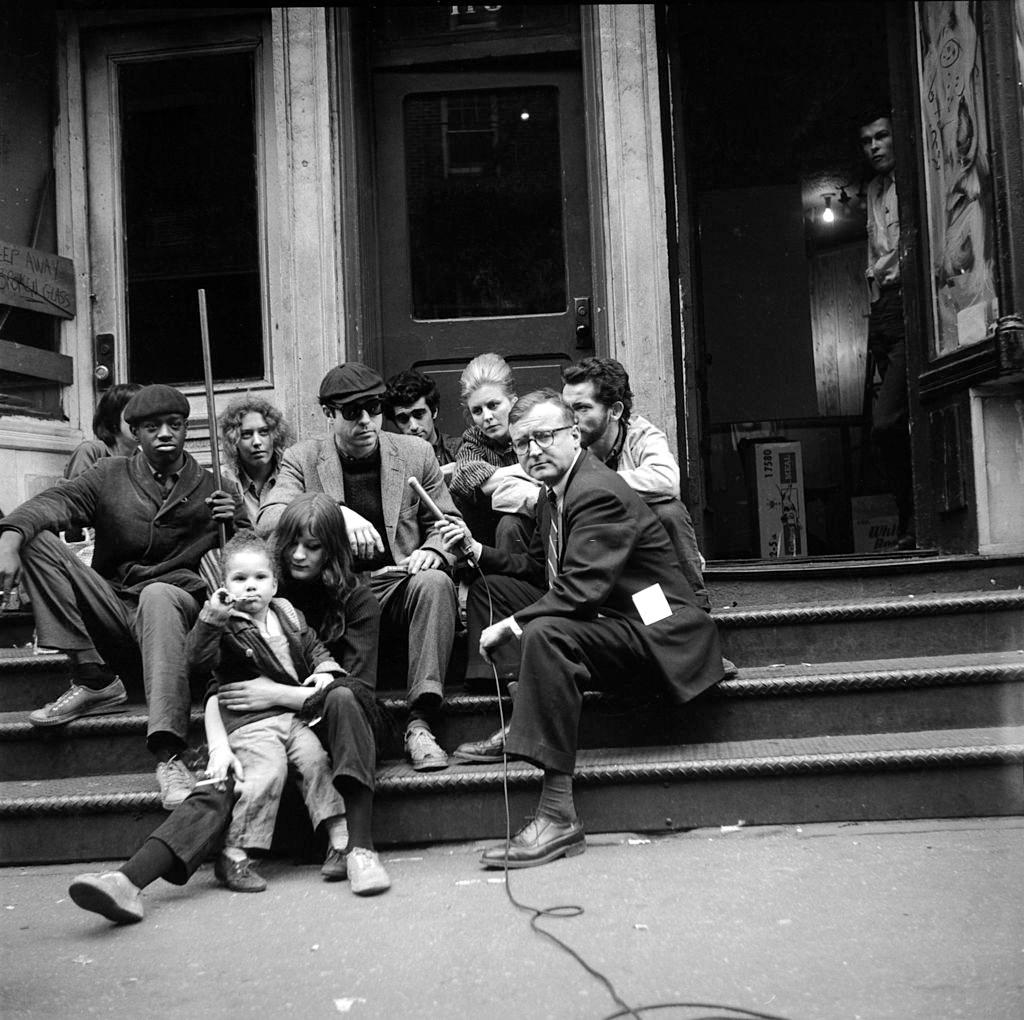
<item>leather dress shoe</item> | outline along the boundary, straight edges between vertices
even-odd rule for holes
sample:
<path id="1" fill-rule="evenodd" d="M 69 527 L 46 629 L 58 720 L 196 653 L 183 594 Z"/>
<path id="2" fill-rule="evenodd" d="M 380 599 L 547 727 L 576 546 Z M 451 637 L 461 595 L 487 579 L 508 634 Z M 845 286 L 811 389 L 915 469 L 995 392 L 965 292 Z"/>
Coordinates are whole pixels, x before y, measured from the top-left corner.
<path id="1" fill-rule="evenodd" d="M 485 851 L 481 857 L 481 863 L 487 867 L 516 869 L 542 865 L 562 857 L 569 857 L 583 853 L 586 847 L 584 830 L 579 820 L 566 823 L 544 816 L 538 816 L 531 820 L 511 840 L 507 848 L 503 845 Z"/>
<path id="2" fill-rule="evenodd" d="M 468 763 L 494 763 L 503 761 L 505 742 L 510 727 L 506 726 L 483 740 L 463 743 L 454 751 L 452 756 L 455 760 Z"/>

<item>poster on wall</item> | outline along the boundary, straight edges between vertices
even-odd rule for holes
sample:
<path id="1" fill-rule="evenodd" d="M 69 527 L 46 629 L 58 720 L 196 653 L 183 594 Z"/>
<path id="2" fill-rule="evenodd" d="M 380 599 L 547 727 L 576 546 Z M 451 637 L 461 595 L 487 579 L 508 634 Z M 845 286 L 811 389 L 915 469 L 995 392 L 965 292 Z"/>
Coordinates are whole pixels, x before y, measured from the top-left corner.
<path id="1" fill-rule="evenodd" d="M 936 358 L 982 340 L 994 330 L 998 312 L 994 272 L 994 219 L 987 119 L 983 86 L 983 60 L 977 32 L 978 0 L 940 0 L 917 4 L 921 113 L 924 142 L 932 291 L 936 325 L 933 354 Z"/>

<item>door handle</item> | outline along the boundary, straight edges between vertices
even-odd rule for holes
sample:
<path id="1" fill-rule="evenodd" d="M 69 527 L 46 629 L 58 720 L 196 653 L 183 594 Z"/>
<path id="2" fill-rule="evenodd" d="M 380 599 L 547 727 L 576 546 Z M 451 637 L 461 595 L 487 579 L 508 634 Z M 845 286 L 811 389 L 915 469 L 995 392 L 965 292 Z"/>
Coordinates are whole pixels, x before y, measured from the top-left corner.
<path id="1" fill-rule="evenodd" d="M 590 297 L 578 297 L 573 299 L 576 343 L 576 348 L 590 348 L 594 346 L 592 330 L 591 301 Z"/>
<path id="2" fill-rule="evenodd" d="M 104 390 L 108 388 L 113 381 L 115 338 L 113 333 L 100 333 L 95 335 L 94 342 L 94 378 L 97 389 Z"/>

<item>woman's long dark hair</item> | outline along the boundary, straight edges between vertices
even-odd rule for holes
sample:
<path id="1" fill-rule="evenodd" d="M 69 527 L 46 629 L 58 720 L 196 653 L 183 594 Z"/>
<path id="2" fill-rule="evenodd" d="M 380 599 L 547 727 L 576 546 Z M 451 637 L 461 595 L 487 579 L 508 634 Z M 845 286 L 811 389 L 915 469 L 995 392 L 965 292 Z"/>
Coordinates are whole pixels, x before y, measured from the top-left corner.
<path id="1" fill-rule="evenodd" d="M 298 497 L 286 507 L 277 524 L 274 535 L 275 562 L 279 583 L 285 595 L 294 585 L 288 563 L 290 551 L 305 530 L 322 544 L 324 555 L 323 568 L 315 584 L 324 595 L 324 617 L 318 629 L 320 639 L 329 644 L 344 632 L 344 609 L 349 596 L 358 583 L 352 569 L 352 557 L 344 517 L 338 505 L 323 493 L 308 493 Z"/>

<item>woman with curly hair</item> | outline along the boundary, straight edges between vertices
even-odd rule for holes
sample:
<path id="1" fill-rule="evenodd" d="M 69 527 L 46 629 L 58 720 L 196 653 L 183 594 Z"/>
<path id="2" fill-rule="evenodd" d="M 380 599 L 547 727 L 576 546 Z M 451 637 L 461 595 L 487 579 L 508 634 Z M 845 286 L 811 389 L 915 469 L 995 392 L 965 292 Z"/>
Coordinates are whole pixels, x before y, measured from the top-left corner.
<path id="1" fill-rule="evenodd" d="M 472 423 L 464 432 L 449 486 L 452 496 L 472 532 L 481 542 L 516 552 L 524 552 L 533 529 L 533 516 L 538 490 L 538 484 L 523 472 L 512 446 L 508 421 L 510 411 L 518 399 L 512 371 L 503 358 L 491 352 L 476 356 L 465 368 L 460 379 L 460 390 L 466 414 Z"/>
<path id="2" fill-rule="evenodd" d="M 236 486 L 245 506 L 250 522 L 255 525 L 262 495 L 270 490 L 275 483 L 283 451 L 295 440 L 293 434 L 281 411 L 263 397 L 248 393 L 233 399 L 221 414 L 219 423 L 224 445 L 225 473 Z"/>

